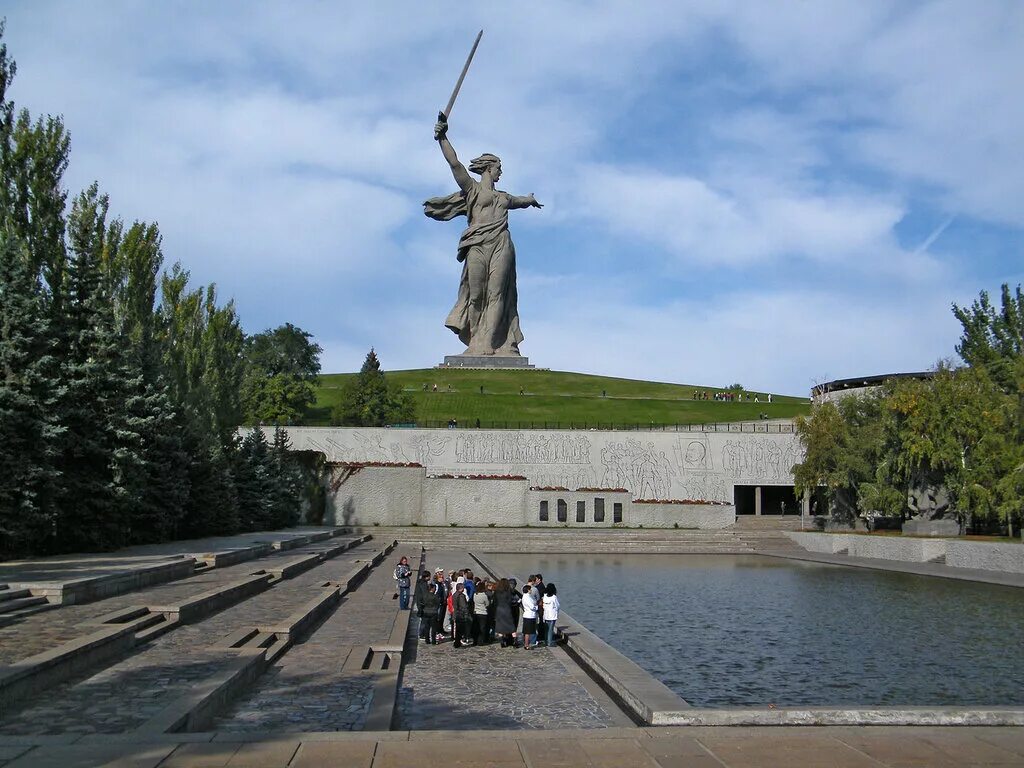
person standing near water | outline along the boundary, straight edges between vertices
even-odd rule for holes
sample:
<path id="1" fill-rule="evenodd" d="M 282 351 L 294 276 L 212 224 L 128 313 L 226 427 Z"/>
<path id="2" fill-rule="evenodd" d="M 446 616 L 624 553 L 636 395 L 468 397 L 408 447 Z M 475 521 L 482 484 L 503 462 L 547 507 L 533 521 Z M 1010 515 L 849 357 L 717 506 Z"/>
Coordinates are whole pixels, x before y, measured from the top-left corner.
<path id="1" fill-rule="evenodd" d="M 397 583 L 400 607 L 400 611 L 408 609 L 409 605 L 411 574 L 412 572 L 408 562 L 408 557 L 402 556 L 394 571 L 394 578 Z"/>
<path id="2" fill-rule="evenodd" d="M 523 596 L 521 601 L 521 605 L 523 620 L 522 630 L 524 642 L 523 648 L 528 650 L 532 648 L 537 629 L 537 611 L 538 607 L 537 602 L 533 595 L 531 587 L 528 584 L 523 587 Z"/>
<path id="3" fill-rule="evenodd" d="M 554 583 L 550 583 L 546 585 L 545 592 L 543 599 L 543 618 L 546 631 L 546 644 L 549 648 L 555 646 L 555 630 L 559 614 L 560 606 L 556 588 Z"/>

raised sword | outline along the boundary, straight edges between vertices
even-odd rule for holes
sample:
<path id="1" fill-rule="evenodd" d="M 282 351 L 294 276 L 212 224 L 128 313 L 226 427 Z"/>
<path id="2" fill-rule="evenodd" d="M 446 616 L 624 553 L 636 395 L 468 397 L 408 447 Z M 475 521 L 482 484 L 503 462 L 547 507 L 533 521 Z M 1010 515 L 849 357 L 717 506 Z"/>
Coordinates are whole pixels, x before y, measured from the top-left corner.
<path id="1" fill-rule="evenodd" d="M 474 42 L 470 52 L 453 91 L 446 107 L 442 113 L 446 119 L 449 117 L 464 80 L 483 34 L 483 30 L 480 30 Z"/>

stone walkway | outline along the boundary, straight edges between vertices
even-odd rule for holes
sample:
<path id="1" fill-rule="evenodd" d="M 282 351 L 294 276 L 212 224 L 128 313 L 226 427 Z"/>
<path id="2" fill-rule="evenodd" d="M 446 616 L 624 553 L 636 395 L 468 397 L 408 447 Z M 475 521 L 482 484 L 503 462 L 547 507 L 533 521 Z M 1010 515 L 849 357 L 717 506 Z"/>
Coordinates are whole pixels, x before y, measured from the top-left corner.
<path id="1" fill-rule="evenodd" d="M 0 746 L 0 765 L 4 768 L 84 768 L 88 766 L 133 766 L 137 768 L 208 768 L 215 765 L 236 768 L 311 768 L 330 765 L 351 768 L 409 768 L 420 766 L 511 768 L 958 768 L 965 766 L 1024 766 L 1024 728 L 754 728 L 613 728 L 596 731 L 464 731 L 394 732 L 373 734 L 313 733 L 290 737 L 244 739 L 232 734 L 196 734 L 194 739 L 168 737 L 162 740 L 110 742 L 86 737 L 73 744 L 44 746 Z"/>
<path id="2" fill-rule="evenodd" d="M 455 649 L 450 640 L 434 646 L 419 641 L 404 660 L 403 680 L 398 699 L 398 727 L 402 729 L 464 729 L 469 730 L 575 728 L 599 728 L 623 723 L 615 707 L 597 690 L 600 703 L 572 670 L 572 664 L 561 649 L 501 649 L 500 643 Z M 466 550 L 428 551 L 427 566 L 454 569 L 473 566 L 482 576 L 482 571 Z M 416 642 L 417 618 L 410 625 L 411 641 Z"/>
<path id="3" fill-rule="evenodd" d="M 303 642 L 291 648 L 257 683 L 251 693 L 233 706 L 214 726 L 215 730 L 260 732 L 295 731 L 345 731 L 362 729 L 373 700 L 374 677 L 347 665 L 350 655 L 365 655 L 369 645 L 386 645 L 399 614 L 392 568 L 401 556 L 407 556 L 415 569 L 421 556 L 418 548 L 399 545 L 340 606 Z"/>
<path id="4" fill-rule="evenodd" d="M 568 669 L 570 663 L 561 649 L 502 649 L 499 643 L 456 649 L 447 642 L 433 646 L 420 643 L 415 659 L 406 662 L 402 687 L 399 694 L 399 728 L 411 730 L 434 729 L 470 730 L 602 728 L 617 722 Z"/>
<path id="5" fill-rule="evenodd" d="M 186 578 L 152 586 L 84 604 L 59 606 L 43 612 L 21 617 L 6 626 L 0 626 L 0 658 L 6 663 L 12 663 L 97 631 L 101 627 L 86 623 L 111 612 L 134 606 L 160 606 L 175 605 L 191 597 L 241 579 L 260 570 L 273 567 L 277 563 L 298 557 L 304 554 L 322 551 L 354 539 L 354 536 L 340 536 L 291 550 L 271 553 L 263 557 L 228 566 L 204 570 Z"/>
<path id="6" fill-rule="evenodd" d="M 122 660 L 82 680 L 69 682 L 46 692 L 41 701 L 5 718 L 0 724 L 0 734 L 14 735 L 80 733 L 122 733 L 138 727 L 199 681 L 206 679 L 236 657 L 237 653 L 217 646 L 228 635 L 246 627 L 271 625 L 285 619 L 301 605 L 321 592 L 325 582 L 341 579 L 356 566 L 356 561 L 367 558 L 373 551 L 373 542 L 368 542 L 194 624 L 182 626 L 137 649 Z M 40 616 L 64 613 L 65 609 Z"/>

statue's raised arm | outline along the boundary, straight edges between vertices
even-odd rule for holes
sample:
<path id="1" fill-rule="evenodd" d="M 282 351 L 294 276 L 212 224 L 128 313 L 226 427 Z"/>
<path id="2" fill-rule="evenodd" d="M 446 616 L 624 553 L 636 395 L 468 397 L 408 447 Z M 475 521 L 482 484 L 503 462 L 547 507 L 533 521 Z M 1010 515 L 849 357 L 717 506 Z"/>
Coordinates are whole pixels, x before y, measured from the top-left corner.
<path id="1" fill-rule="evenodd" d="M 453 176 L 460 189 L 465 193 L 472 186 L 473 180 L 466 168 L 459 160 L 455 151 L 447 137 L 448 123 L 444 112 L 439 112 L 437 122 L 434 128 L 434 135 L 440 146 L 443 155 L 452 170 Z"/>

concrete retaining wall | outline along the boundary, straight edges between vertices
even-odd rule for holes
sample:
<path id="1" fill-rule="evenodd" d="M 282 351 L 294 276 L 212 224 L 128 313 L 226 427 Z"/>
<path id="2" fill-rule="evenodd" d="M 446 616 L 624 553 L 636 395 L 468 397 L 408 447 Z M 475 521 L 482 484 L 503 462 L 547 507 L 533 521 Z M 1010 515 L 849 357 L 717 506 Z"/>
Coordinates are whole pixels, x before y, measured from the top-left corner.
<path id="1" fill-rule="evenodd" d="M 421 464 L 429 475 L 521 475 L 534 487 L 563 487 L 573 490 L 596 487 L 628 489 L 634 498 L 703 500 L 733 503 L 735 486 L 793 486 L 791 467 L 803 459 L 803 450 L 795 433 L 768 433 L 769 424 L 762 425 L 765 431 L 743 432 L 737 422 L 728 432 L 671 431 L 623 432 L 588 430 L 460 430 L 288 427 L 288 435 L 295 450 L 321 452 L 330 463 Z"/>
<path id="2" fill-rule="evenodd" d="M 422 524 L 422 492 L 425 473 L 423 467 L 347 467 L 340 465 L 333 467 L 328 482 L 325 522 L 336 525 L 397 525 Z"/>
<path id="3" fill-rule="evenodd" d="M 618 525 L 632 527 L 722 529 L 735 523 L 735 508 L 731 505 L 654 503 L 634 504 L 630 491 L 620 489 L 598 490 L 550 490 L 530 489 L 528 480 L 512 479 L 429 476 L 422 467 L 336 465 L 332 470 L 327 494 L 328 522 L 344 525 L 506 527 L 538 526 L 607 527 Z M 603 520 L 597 520 L 598 499 L 604 503 Z M 547 503 L 547 521 L 541 519 L 541 508 Z M 564 519 L 559 519 L 559 508 L 564 510 Z M 578 519 L 582 504 L 583 520 Z"/>
<path id="4" fill-rule="evenodd" d="M 735 505 L 709 505 L 658 503 L 632 503 L 631 508 L 631 524 L 665 528 L 672 527 L 704 529 L 721 529 L 736 524 Z"/>
<path id="5" fill-rule="evenodd" d="M 422 488 L 422 511 L 418 524 L 432 526 L 458 525 L 469 526 L 486 526 L 492 523 L 503 526 L 522 526 L 526 523 L 525 501 L 528 485 L 526 480 L 500 480 L 496 479 L 476 480 L 461 478 L 425 478 Z"/>
<path id="6" fill-rule="evenodd" d="M 944 539 L 912 538 L 803 532 L 787 532 L 788 536 L 807 551 L 831 554 L 844 553 L 850 556 L 918 563 L 928 562 L 945 557 L 945 564 L 952 567 L 1018 573 L 1024 573 L 1024 544 L 976 542 Z"/>
<path id="7" fill-rule="evenodd" d="M 1024 573 L 1024 544 L 957 541 L 946 541 L 946 564 L 954 567 L 1001 571 L 1016 573 Z"/>

